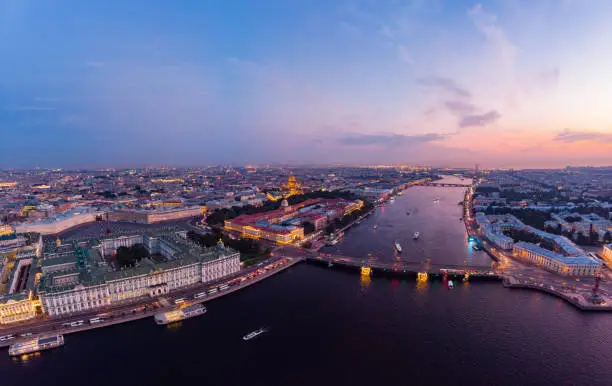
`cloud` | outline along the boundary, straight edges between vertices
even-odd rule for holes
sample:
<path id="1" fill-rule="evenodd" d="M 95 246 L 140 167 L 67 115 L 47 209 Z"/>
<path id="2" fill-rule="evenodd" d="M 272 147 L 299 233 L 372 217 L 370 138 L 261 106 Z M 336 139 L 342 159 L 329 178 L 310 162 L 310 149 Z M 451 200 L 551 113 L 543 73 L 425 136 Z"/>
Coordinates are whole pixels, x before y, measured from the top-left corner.
<path id="1" fill-rule="evenodd" d="M 453 80 L 445 77 L 430 76 L 426 77 L 417 79 L 418 83 L 424 86 L 443 90 L 461 98 L 471 98 L 471 93 L 467 90 L 461 87 Z"/>
<path id="2" fill-rule="evenodd" d="M 455 100 L 451 100 L 446 102 L 445 100 L 444 105 L 451 113 L 462 116 L 471 114 L 476 111 L 476 107 L 472 103 Z"/>
<path id="3" fill-rule="evenodd" d="M 502 116 L 495 110 L 491 110 L 483 114 L 473 114 L 464 116 L 460 119 L 459 123 L 459 127 L 462 128 L 472 127 L 479 126 L 486 126 L 498 120 Z"/>
<path id="4" fill-rule="evenodd" d="M 468 15 L 476 27 L 485 37 L 498 53 L 503 61 L 508 64 L 512 65 L 515 60 L 518 49 L 510 40 L 503 29 L 498 24 L 497 16 L 494 14 L 486 12 L 481 4 L 478 4 L 468 11 Z"/>
<path id="5" fill-rule="evenodd" d="M 559 141 L 567 143 L 572 143 L 584 141 L 612 142 L 612 133 L 591 132 L 587 131 L 574 131 L 568 128 L 567 127 L 564 131 L 558 134 L 553 138 L 555 141 Z"/>
<path id="6" fill-rule="evenodd" d="M 416 63 L 410 54 L 408 49 L 405 45 L 401 44 L 398 44 L 397 47 L 399 56 L 401 60 L 407 64 L 408 64 L 412 65 Z"/>
<path id="7" fill-rule="evenodd" d="M 444 139 L 446 136 L 438 133 L 432 133 L 413 135 L 392 134 L 386 133 L 367 134 L 349 133 L 339 139 L 339 142 L 344 145 L 351 146 L 384 146 L 388 147 L 393 146 L 409 145 L 430 142 Z"/>

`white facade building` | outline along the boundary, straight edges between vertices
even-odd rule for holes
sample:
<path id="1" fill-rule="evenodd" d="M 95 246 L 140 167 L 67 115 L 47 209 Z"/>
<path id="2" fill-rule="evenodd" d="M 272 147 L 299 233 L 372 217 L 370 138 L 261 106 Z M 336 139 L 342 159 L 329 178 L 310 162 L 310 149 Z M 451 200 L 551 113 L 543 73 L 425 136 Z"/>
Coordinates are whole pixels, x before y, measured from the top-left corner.
<path id="1" fill-rule="evenodd" d="M 222 247 L 210 248 L 203 250 L 190 244 L 184 240 L 182 245 L 172 236 L 143 236 L 138 237 L 120 237 L 113 240 L 109 239 L 103 240 L 97 248 L 107 253 L 111 253 L 121 246 L 131 246 L 140 241 L 146 246 L 159 249 L 151 252 L 163 254 L 169 260 L 159 263 L 144 259 L 138 267 L 115 271 L 108 271 L 98 267 L 51 272 L 43 277 L 39 290 L 43 310 L 52 316 L 94 309 L 136 299 L 145 296 L 156 297 L 194 284 L 212 281 L 240 271 L 240 253 Z"/>

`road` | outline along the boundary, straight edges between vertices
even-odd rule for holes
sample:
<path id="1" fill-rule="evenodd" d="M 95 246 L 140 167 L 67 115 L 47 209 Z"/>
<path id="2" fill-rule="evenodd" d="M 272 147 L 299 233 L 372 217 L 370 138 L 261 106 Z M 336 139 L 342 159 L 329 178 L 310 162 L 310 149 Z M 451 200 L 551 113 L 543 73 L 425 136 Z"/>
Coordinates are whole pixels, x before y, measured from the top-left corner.
<path id="1" fill-rule="evenodd" d="M 0 336 L 14 335 L 15 339 L 0 341 L 0 346 L 5 346 L 13 343 L 18 340 L 20 334 L 32 334 L 32 336 L 75 332 L 139 319 L 176 308 L 175 300 L 185 298 L 191 303 L 198 303 L 205 302 L 236 291 L 273 275 L 302 260 L 280 256 L 274 256 L 269 259 L 255 266 L 248 267 L 233 275 L 227 276 L 213 282 L 201 283 L 175 291 L 163 297 L 155 298 L 140 298 L 135 301 L 121 304 L 110 307 L 102 307 L 94 310 L 57 317 L 46 317 L 8 326 L 0 327 Z M 243 277 L 247 280 L 231 286 L 228 290 L 218 292 L 201 299 L 194 300 L 193 295 L 214 288 Z M 100 316 L 104 314 L 105 322 L 93 325 L 88 324 L 89 319 Z M 83 321 L 84 325 L 73 328 L 65 325 L 77 321 Z M 275 264 L 280 264 L 273 269 L 265 270 L 265 268 Z M 279 263 L 286 260 L 284 264 Z"/>
<path id="2" fill-rule="evenodd" d="M 466 209 L 464 217 L 465 226 L 469 235 L 475 236 L 481 238 L 484 249 L 497 261 L 495 269 L 497 273 L 506 277 L 513 277 L 523 283 L 538 286 L 542 285 L 547 287 L 562 294 L 568 295 L 575 294 L 587 298 L 592 294 L 595 282 L 595 278 L 580 278 L 568 276 L 560 276 L 537 266 L 526 264 L 513 259 L 511 252 L 500 250 L 482 238 L 482 235 L 475 228 L 473 219 L 470 214 L 472 209 L 471 204 L 472 192 L 466 195 Z M 612 273 L 606 269 L 602 267 L 602 278 L 599 289 L 599 294 L 606 298 L 612 295 Z"/>

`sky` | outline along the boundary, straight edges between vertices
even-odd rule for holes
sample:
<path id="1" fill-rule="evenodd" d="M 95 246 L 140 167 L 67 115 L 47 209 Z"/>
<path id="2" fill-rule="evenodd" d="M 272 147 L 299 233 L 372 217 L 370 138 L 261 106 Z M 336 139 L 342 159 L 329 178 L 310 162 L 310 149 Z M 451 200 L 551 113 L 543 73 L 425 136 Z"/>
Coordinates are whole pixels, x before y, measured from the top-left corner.
<path id="1" fill-rule="evenodd" d="M 496 0 L 479 2 L 458 0 L 351 1 L 271 0 L 262 1 L 208 0 L 162 1 L 1 0 L 0 5 L 0 167 L 61 167 L 201 166 L 215 164 L 405 164 L 433 166 L 543 168 L 570 165 L 612 165 L 612 9 L 609 0 Z"/>

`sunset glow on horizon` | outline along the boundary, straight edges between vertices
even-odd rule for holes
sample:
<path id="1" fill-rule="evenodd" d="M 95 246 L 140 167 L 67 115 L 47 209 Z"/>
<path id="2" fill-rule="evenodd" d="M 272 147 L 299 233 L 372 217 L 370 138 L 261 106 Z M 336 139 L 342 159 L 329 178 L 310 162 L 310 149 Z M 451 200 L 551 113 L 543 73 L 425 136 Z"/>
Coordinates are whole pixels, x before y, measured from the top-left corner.
<path id="1" fill-rule="evenodd" d="M 190 165 L 225 163 L 400 163 L 417 165 L 537 168 L 612 164 L 612 115 L 609 108 L 612 95 L 612 1 L 541 0 L 444 1 L 440 0 L 311 2 L 305 1 L 224 2 L 192 1 L 177 3 L 157 1 L 49 2 L 10 0 L 0 3 L 0 57 L 0 163 L 6 167 L 128 166 L 149 164 Z"/>

